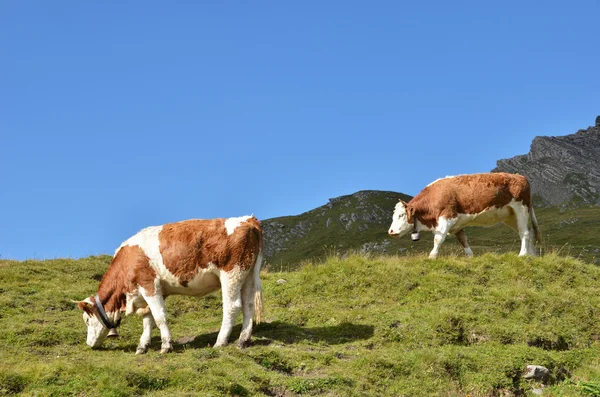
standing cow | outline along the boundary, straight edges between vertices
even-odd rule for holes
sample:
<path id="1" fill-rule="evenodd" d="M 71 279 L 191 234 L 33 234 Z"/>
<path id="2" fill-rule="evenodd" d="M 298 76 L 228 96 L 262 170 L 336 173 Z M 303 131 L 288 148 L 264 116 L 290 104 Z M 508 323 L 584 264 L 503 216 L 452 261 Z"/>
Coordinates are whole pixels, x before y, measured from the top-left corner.
<path id="1" fill-rule="evenodd" d="M 465 226 L 489 226 L 502 222 L 518 232 L 521 240 L 521 249 L 519 255 L 535 255 L 535 246 L 529 226 L 531 220 L 536 241 L 540 241 L 539 230 L 532 203 L 530 185 L 524 176 L 505 173 L 485 173 L 454 176 L 439 179 L 430 184 L 415 197 L 407 203 L 400 201 L 395 208 L 389 232 L 390 236 L 402 236 L 411 231 L 413 240 L 418 240 L 420 230 L 431 230 L 434 234 L 434 246 L 429 256 L 434 259 L 438 254 L 441 245 L 449 233 L 454 234 L 462 245 L 467 256 L 474 254 L 468 244 L 464 230 Z"/>
<path id="2" fill-rule="evenodd" d="M 123 312 L 127 315 L 135 312 L 143 316 L 143 332 L 135 354 L 144 354 L 150 345 L 152 327 L 157 326 L 161 334 L 161 353 L 172 351 L 172 338 L 166 321 L 165 298 L 170 295 L 187 295 L 199 297 L 222 288 L 223 318 L 215 347 L 224 346 L 227 342 L 239 310 L 243 310 L 243 324 L 238 343 L 241 348 L 249 342 L 252 331 L 252 319 L 255 314 L 257 323 L 262 319 L 262 290 L 259 275 L 262 261 L 263 239 L 259 221 L 251 215 L 237 218 L 205 220 L 190 220 L 146 228 L 124 242 L 116 251 L 113 259 L 99 286 L 97 294 L 78 303 L 78 307 L 83 310 L 83 317 L 88 329 L 87 344 L 94 348 L 100 346 L 109 333 L 115 334 Z"/>

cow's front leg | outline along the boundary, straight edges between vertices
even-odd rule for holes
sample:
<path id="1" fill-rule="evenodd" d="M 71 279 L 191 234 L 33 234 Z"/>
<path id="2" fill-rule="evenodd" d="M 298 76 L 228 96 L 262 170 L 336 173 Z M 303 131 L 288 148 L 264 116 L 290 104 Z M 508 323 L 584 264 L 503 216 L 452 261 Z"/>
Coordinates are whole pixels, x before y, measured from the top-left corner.
<path id="1" fill-rule="evenodd" d="M 444 217 L 439 217 L 438 221 L 438 225 L 434 233 L 434 245 L 433 249 L 430 253 L 429 258 L 434 259 L 436 258 L 439 252 L 440 247 L 446 238 L 452 226 L 456 223 L 457 219 L 447 219 Z"/>
<path id="2" fill-rule="evenodd" d="M 245 273 L 235 268 L 229 272 L 221 271 L 220 277 L 222 292 L 223 314 L 222 324 L 214 347 L 220 347 L 226 345 L 236 319 L 237 315 L 242 307 L 241 290 L 243 281 L 245 277 Z"/>
<path id="3" fill-rule="evenodd" d="M 464 249 L 465 255 L 469 257 L 473 256 L 473 252 L 469 246 L 466 234 L 462 228 L 461 230 L 455 233 L 455 235 L 459 242 L 460 242 Z"/>
<path id="4" fill-rule="evenodd" d="M 136 350 L 136 354 L 142 354 L 146 353 L 150 344 L 151 340 L 151 335 L 153 327 L 156 325 L 153 317 L 151 313 L 149 313 L 143 316 L 143 332 L 140 338 L 139 344 Z"/>
<path id="5" fill-rule="evenodd" d="M 172 351 L 172 338 L 166 322 L 166 311 L 165 302 L 163 296 L 158 292 L 152 296 L 144 296 L 149 308 L 150 308 L 151 314 L 157 327 L 159 328 L 161 336 L 161 353 L 166 353 Z"/>

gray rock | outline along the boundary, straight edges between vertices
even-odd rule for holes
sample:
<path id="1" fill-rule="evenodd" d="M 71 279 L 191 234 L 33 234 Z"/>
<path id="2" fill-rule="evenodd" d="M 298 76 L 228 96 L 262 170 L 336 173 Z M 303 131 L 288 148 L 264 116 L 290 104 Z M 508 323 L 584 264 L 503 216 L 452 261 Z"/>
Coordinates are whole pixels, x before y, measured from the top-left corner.
<path id="1" fill-rule="evenodd" d="M 363 244 L 360 250 L 361 255 L 362 254 L 371 253 L 375 253 L 380 254 L 387 253 L 389 245 L 391 245 L 391 241 L 389 240 L 383 240 L 385 241 L 377 242 L 368 242 Z"/>
<path id="2" fill-rule="evenodd" d="M 498 160 L 496 168 L 491 172 L 505 172 L 516 173 L 526 176 L 530 182 L 532 191 L 542 202 L 537 201 L 533 205 L 555 205 L 576 200 L 583 203 L 600 205 L 600 145 L 600 126 L 598 122 L 599 115 L 596 119 L 596 125 L 570 135 L 554 137 L 550 136 L 538 136 L 532 141 L 530 152 L 526 155 L 521 155 L 508 159 Z"/>
<path id="3" fill-rule="evenodd" d="M 288 282 L 284 279 L 279 279 L 275 282 L 278 284 L 285 284 Z"/>
<path id="4" fill-rule="evenodd" d="M 549 375 L 549 370 L 546 368 L 542 366 L 536 365 L 527 365 L 525 373 L 523 374 L 523 378 L 528 379 L 533 379 L 543 381 L 547 379 Z"/>

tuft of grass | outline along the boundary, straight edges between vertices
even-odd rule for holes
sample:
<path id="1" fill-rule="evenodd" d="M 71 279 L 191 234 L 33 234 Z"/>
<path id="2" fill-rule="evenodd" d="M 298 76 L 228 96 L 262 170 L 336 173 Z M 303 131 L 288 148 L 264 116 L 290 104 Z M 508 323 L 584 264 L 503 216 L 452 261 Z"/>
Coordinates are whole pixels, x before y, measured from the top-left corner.
<path id="1" fill-rule="evenodd" d="M 0 385 L 0 395 L 38 395 L 125 396 L 148 395 L 266 396 L 325 395 L 371 396 L 390 395 L 423 396 L 525 396 L 538 384 L 521 378 L 527 364 L 543 365 L 551 371 L 546 390 L 554 396 L 595 396 L 600 374 L 600 267 L 571 258 L 554 254 L 533 258 L 521 258 L 513 254 L 486 254 L 469 259 L 450 255 L 432 261 L 421 255 L 383 256 L 331 255 L 318 263 L 308 262 L 294 272 L 262 274 L 266 321 L 255 327 L 252 346 L 241 351 L 234 346 L 212 349 L 221 323 L 221 301 L 219 293 L 199 300 L 189 297 L 170 297 L 167 301 L 168 322 L 175 342 L 173 354 L 160 355 L 160 336 L 155 329 L 148 354 L 139 357 L 133 354 L 142 330 L 141 318 L 132 315 L 123 320 L 119 338 L 107 340 L 101 349 L 91 350 L 85 343 L 85 329 L 80 312 L 71 301 L 94 294 L 98 285 L 97 275 L 106 272 L 110 257 L 93 257 L 77 260 L 27 261 L 23 262 L 5 261 L 0 264 Z M 231 337 L 232 342 L 240 333 L 239 319 Z"/>

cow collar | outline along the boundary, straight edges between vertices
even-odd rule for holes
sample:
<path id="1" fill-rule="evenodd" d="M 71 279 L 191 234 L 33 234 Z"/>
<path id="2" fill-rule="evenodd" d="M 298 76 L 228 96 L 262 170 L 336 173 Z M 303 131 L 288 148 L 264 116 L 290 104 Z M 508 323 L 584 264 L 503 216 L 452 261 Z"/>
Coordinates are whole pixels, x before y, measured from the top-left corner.
<path id="1" fill-rule="evenodd" d="M 119 318 L 116 323 L 114 323 L 109 319 L 103 306 L 100 300 L 98 295 L 95 295 L 94 298 L 100 319 L 105 326 L 109 329 L 113 329 L 118 327 L 120 325 L 121 319 Z"/>

